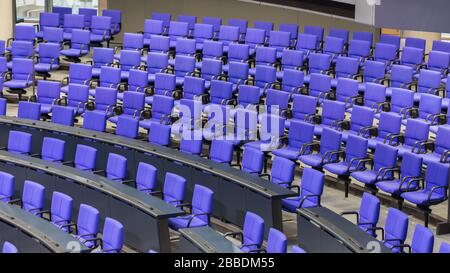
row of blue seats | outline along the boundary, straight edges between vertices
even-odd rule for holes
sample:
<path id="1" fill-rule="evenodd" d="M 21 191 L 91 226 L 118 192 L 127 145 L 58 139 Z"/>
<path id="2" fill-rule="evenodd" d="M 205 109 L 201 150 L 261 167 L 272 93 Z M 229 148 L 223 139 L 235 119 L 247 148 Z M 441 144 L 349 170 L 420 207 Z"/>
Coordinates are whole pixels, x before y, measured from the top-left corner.
<path id="1" fill-rule="evenodd" d="M 64 155 L 64 141 L 46 137 L 43 141 L 41 159 L 66 164 L 71 164 L 76 168 L 97 174 L 105 172 L 107 178 L 113 181 L 125 184 L 136 183 L 137 190 L 153 195 L 161 195 L 164 201 L 172 205 L 183 208 L 189 206 L 184 202 L 186 185 L 186 181 L 183 177 L 170 173 L 166 173 L 163 191 L 156 191 L 157 169 L 152 165 L 140 162 L 135 181 L 127 181 L 125 176 L 127 163 L 125 157 L 115 154 L 109 154 L 106 171 L 95 170 L 96 149 L 82 145 L 77 146 L 74 162 L 62 162 Z M 71 223 L 72 199 L 64 194 L 54 192 L 50 211 L 43 211 L 44 195 L 44 188 L 38 184 L 30 181 L 26 181 L 22 202 L 24 209 L 36 215 L 43 217 L 46 212 L 50 214 L 49 220 L 62 229 L 70 233 L 74 227 L 78 238 L 90 248 L 96 247 L 92 240 L 98 232 L 98 211 L 90 218 L 83 214 L 92 214 L 93 209 L 86 205 L 81 204 L 78 225 Z M 172 229 L 177 230 L 182 228 L 197 227 L 210 225 L 210 217 L 212 210 L 213 191 L 203 186 L 195 185 L 190 215 L 169 219 L 169 224 Z M 246 252 L 260 252 L 263 240 L 264 228 L 264 222 L 261 217 L 249 212 L 247 215 L 242 237 L 243 241 L 242 250 Z M 32 135 L 23 132 L 11 131 L 9 137 L 7 150 L 12 153 L 23 154 L 30 154 Z M 285 235 L 274 229 L 270 229 L 267 247 L 267 253 L 285 253 L 287 249 L 287 239 Z M 0 173 L 0 182 L 1 186 L 0 196 L 2 201 L 6 202 L 15 203 L 12 199 L 14 188 L 14 177 L 5 173 Z M 103 248 L 103 252 L 120 251 L 123 240 L 123 233 L 120 238 L 114 240 L 107 245 L 115 247 L 108 249 Z M 257 221 L 261 228 L 248 230 L 252 221 Z M 254 238 L 259 238 L 256 242 L 248 243 Z M 79 220 L 89 218 L 89 223 Z M 225 237 L 237 234 L 226 233 Z M 80 223 L 89 227 L 80 227 Z M 29 188 L 36 188 L 36 190 L 26 190 Z M 80 234 L 76 228 L 84 233 Z M 96 225 L 90 226 L 93 221 Z M 102 238 L 105 242 L 105 234 Z"/>

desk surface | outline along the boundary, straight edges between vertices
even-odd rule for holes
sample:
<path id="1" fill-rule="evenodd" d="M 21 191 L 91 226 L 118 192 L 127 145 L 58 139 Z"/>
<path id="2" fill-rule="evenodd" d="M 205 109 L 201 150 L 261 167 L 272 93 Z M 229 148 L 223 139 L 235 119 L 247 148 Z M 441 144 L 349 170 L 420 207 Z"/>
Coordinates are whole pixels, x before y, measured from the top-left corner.
<path id="1" fill-rule="evenodd" d="M 67 248 L 74 246 L 74 241 L 79 247 L 80 252 L 87 252 L 88 248 L 82 244 L 78 244 L 78 242 L 74 237 L 58 228 L 49 222 L 43 219 L 33 215 L 25 211 L 18 207 L 6 204 L 7 203 L 0 202 L 0 221 L 7 223 L 21 230 L 25 233 L 30 235 L 33 238 L 38 240 L 43 245 L 48 248 L 51 252 L 58 253 L 65 253 L 70 252 L 72 250 Z"/>
<path id="2" fill-rule="evenodd" d="M 127 138 L 107 133 L 98 132 L 76 127 L 64 126 L 47 122 L 27 120 L 12 117 L 0 116 L 0 123 L 10 125 L 23 126 L 42 130 L 53 131 L 83 138 L 87 138 L 102 142 L 120 146 L 157 156 L 169 160 L 178 162 L 223 178 L 248 188 L 268 198 L 279 199 L 296 196 L 294 192 L 253 175 L 248 174 L 224 164 L 217 163 L 200 157 L 195 155 L 190 155 L 182 153 L 174 149 L 153 145 L 145 141 L 141 141 Z"/>
<path id="3" fill-rule="evenodd" d="M 28 156 L 12 154 L 5 151 L 0 151 L 0 161 L 2 161 L 25 167 L 36 169 L 57 176 L 63 177 L 92 188 L 123 201 L 141 210 L 155 218 L 170 218 L 186 214 L 184 212 L 177 208 L 168 204 L 160 199 L 138 191 L 132 187 L 111 181 L 103 177 L 90 173 L 86 172 L 70 167 L 55 163 L 44 161 L 40 159 Z"/>
<path id="4" fill-rule="evenodd" d="M 326 231 L 349 248 L 356 253 L 367 253 L 372 251 L 367 247 L 371 247 L 370 243 L 379 242 L 380 246 L 380 253 L 392 252 L 379 241 L 367 233 L 351 222 L 327 208 L 321 207 L 317 208 L 299 209 L 297 211 L 298 215 L 303 217 L 316 224 Z"/>
<path id="5" fill-rule="evenodd" d="M 243 253 L 240 249 L 230 241 L 223 237 L 223 235 L 219 233 L 210 227 L 200 227 L 198 228 L 191 228 L 183 229 L 179 230 L 182 236 L 184 237 L 199 248 L 205 253 Z"/>

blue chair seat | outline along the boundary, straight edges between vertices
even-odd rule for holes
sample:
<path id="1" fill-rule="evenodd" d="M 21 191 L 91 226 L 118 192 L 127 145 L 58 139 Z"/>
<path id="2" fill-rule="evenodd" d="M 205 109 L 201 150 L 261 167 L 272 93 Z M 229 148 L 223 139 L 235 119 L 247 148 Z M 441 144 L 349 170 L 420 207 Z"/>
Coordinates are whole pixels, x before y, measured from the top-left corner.
<path id="1" fill-rule="evenodd" d="M 355 172 L 351 174 L 351 177 L 362 183 L 367 184 L 374 184 L 376 181 L 377 172 L 373 170 L 365 170 L 367 171 L 359 172 Z"/>
<path id="2" fill-rule="evenodd" d="M 87 50 L 81 50 L 81 53 L 79 49 L 66 49 L 61 51 L 61 54 L 68 57 L 78 57 L 83 56 L 88 54 L 90 52 Z"/>
<path id="3" fill-rule="evenodd" d="M 354 131 L 344 131 L 340 133 L 342 134 L 342 140 L 343 142 L 347 142 L 347 140 L 349 136 L 350 135 L 354 136 L 358 136 L 358 133 Z M 360 137 L 362 137 L 361 135 Z"/>
<path id="4" fill-rule="evenodd" d="M 154 120 L 150 119 L 145 119 L 147 120 L 143 120 L 139 122 L 139 126 L 145 129 L 149 130 L 151 126 L 154 123 L 158 123 L 159 125 L 159 121 Z"/>
<path id="5" fill-rule="evenodd" d="M 84 108 L 82 107 L 79 108 L 77 112 L 77 108 L 75 107 L 67 106 L 67 108 L 71 108 L 73 111 L 75 116 L 80 115 L 84 113 Z"/>
<path id="6" fill-rule="evenodd" d="M 299 206 L 301 201 L 300 197 L 294 197 L 292 198 L 283 199 L 282 202 L 282 208 L 289 212 L 295 213 Z M 302 208 L 308 208 L 317 207 L 317 204 L 307 199 L 303 202 Z"/>
<path id="7" fill-rule="evenodd" d="M 298 159 L 303 163 L 309 166 L 314 167 L 320 167 L 322 162 L 323 155 L 321 154 L 311 154 L 313 155 L 308 155 L 300 156 Z"/>
<path id="8" fill-rule="evenodd" d="M 368 147 L 371 149 L 375 149 L 375 148 L 377 144 L 378 143 L 379 143 L 383 144 L 384 142 L 384 138 L 378 137 L 374 137 L 376 138 L 370 138 L 368 141 Z"/>
<path id="9" fill-rule="evenodd" d="M 299 156 L 300 148 L 285 147 L 272 152 L 274 155 L 289 159 L 294 161 L 297 160 L 298 156 Z"/>
<path id="10" fill-rule="evenodd" d="M 400 186 L 402 182 L 402 180 L 397 179 L 395 180 L 387 181 L 383 181 L 376 183 L 377 188 L 378 188 L 387 193 L 389 193 L 393 195 L 397 195 L 407 190 L 408 182 L 403 183 L 400 190 Z M 414 183 L 410 186 L 410 190 L 415 190 L 417 189 L 417 185 L 418 184 Z"/>
<path id="11" fill-rule="evenodd" d="M 315 125 L 314 130 L 314 134 L 317 135 L 322 135 L 322 132 L 324 127 L 329 127 L 325 125 L 325 126 L 322 124 L 317 124 L 319 125 Z"/>
<path id="12" fill-rule="evenodd" d="M 403 154 L 406 152 L 411 152 L 413 147 L 409 145 L 401 145 L 403 146 L 399 146 L 395 147 L 398 149 L 398 157 L 403 157 Z"/>
<path id="13" fill-rule="evenodd" d="M 47 73 L 54 70 L 58 70 L 60 66 L 59 64 L 54 64 L 52 65 L 44 63 L 39 63 L 35 65 L 35 71 L 43 73 L 41 72 Z"/>
<path id="14" fill-rule="evenodd" d="M 189 222 L 192 217 L 193 216 L 182 216 L 184 217 L 170 218 L 169 220 L 169 224 L 172 229 L 177 230 L 185 228 L 187 228 Z M 208 223 L 204 221 L 198 217 L 194 217 L 189 226 L 191 228 L 208 226 Z"/>
<path id="15" fill-rule="evenodd" d="M 241 251 L 245 253 L 247 253 L 251 251 L 251 250 L 255 250 L 258 248 L 255 246 L 245 246 L 241 248 Z"/>
<path id="16" fill-rule="evenodd" d="M 64 86 L 61 88 L 61 92 L 65 94 L 69 93 L 68 92 L 69 86 L 67 85 L 68 86 Z"/>
<path id="17" fill-rule="evenodd" d="M 20 80 L 12 80 L 3 83 L 3 86 L 12 89 L 22 89 L 26 88 L 34 83 L 32 81 Z"/>
<path id="18" fill-rule="evenodd" d="M 326 164 L 324 167 L 324 169 L 334 174 L 339 175 L 347 175 L 348 163 L 344 162 L 337 162 L 339 163 Z"/>
<path id="19" fill-rule="evenodd" d="M 414 192 L 410 192 L 404 193 L 401 195 L 404 199 L 417 205 L 429 205 L 428 199 L 429 195 L 429 191 L 425 191 L 421 190 L 423 191 Z M 432 193 L 431 198 L 430 197 L 431 202 L 437 202 L 442 201 L 444 200 L 441 194 Z"/>

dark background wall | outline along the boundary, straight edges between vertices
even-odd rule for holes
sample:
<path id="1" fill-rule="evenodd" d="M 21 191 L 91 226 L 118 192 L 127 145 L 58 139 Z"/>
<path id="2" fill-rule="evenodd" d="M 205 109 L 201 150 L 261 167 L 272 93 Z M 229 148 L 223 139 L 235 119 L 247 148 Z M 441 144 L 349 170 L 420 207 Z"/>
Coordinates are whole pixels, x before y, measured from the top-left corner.
<path id="1" fill-rule="evenodd" d="M 412 30 L 436 32 L 450 33 L 450 0 L 381 0 L 381 5 L 376 7 L 375 20 L 376 26 L 380 27 L 395 28 L 407 30 Z"/>

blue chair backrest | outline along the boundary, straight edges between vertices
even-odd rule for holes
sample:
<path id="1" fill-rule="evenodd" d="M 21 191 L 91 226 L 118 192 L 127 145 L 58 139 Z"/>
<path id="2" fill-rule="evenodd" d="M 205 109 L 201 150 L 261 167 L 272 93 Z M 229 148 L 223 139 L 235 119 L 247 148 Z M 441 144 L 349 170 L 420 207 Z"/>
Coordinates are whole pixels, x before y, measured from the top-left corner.
<path id="1" fill-rule="evenodd" d="M 174 206 L 176 206 L 182 203 L 183 203 L 184 197 L 185 197 L 186 179 L 178 175 L 171 173 L 167 172 L 165 176 L 165 179 L 163 191 L 163 198 L 165 202 Z"/>
<path id="2" fill-rule="evenodd" d="M 118 118 L 116 131 L 116 135 L 135 139 L 138 137 L 139 131 L 139 122 L 140 121 L 135 118 L 127 116 L 119 116 Z"/>
<path id="3" fill-rule="evenodd" d="M 58 139 L 48 137 L 44 137 L 42 145 L 41 159 L 53 162 L 62 162 L 64 158 L 65 148 L 65 141 Z"/>
<path id="4" fill-rule="evenodd" d="M 30 213 L 35 215 L 39 212 L 43 210 L 44 206 L 44 197 L 45 187 L 35 182 L 27 180 L 24 181 L 24 186 L 22 196 L 22 207 L 25 211 L 30 212 Z"/>
<path id="5" fill-rule="evenodd" d="M 41 104 L 37 103 L 21 101 L 18 106 L 18 118 L 25 119 L 36 120 L 40 120 L 41 114 Z"/>
<path id="6" fill-rule="evenodd" d="M 313 139 L 314 135 L 314 126 L 306 122 L 293 120 L 291 124 L 288 136 L 288 142 L 289 140 L 288 146 L 300 149 L 304 144 L 311 143 Z"/>
<path id="7" fill-rule="evenodd" d="M 102 234 L 102 253 L 119 253 L 122 251 L 124 236 L 124 228 L 122 224 L 118 221 L 112 218 L 106 217 Z"/>
<path id="8" fill-rule="evenodd" d="M 63 106 L 56 105 L 52 107 L 52 123 L 59 124 L 59 125 L 72 126 L 74 125 L 74 120 L 75 116 L 74 115 L 74 111 L 71 109 Z"/>
<path id="9" fill-rule="evenodd" d="M 272 162 L 271 177 L 271 182 L 286 187 L 291 185 L 294 179 L 295 167 L 295 163 L 292 161 L 288 159 L 281 157 L 275 156 Z"/>
<path id="10" fill-rule="evenodd" d="M 77 229 L 78 233 L 77 235 L 85 240 L 95 238 L 99 230 L 100 213 L 97 209 L 93 207 L 86 204 L 80 204 L 77 221 Z"/>
<path id="11" fill-rule="evenodd" d="M 213 200 L 214 192 L 210 189 L 206 187 L 199 185 L 194 185 L 194 191 L 192 201 L 192 215 L 201 214 L 208 214 L 204 215 L 195 216 L 194 218 L 201 221 L 207 225 L 209 225 L 209 216 L 212 212 L 213 206 Z"/>
<path id="12" fill-rule="evenodd" d="M 325 175 L 321 172 L 310 168 L 304 168 L 300 186 L 301 188 L 300 196 L 300 200 L 305 200 L 303 205 L 307 202 L 314 206 L 320 206 L 320 196 L 322 195 L 324 186 L 324 180 Z M 309 195 L 315 195 L 310 197 L 306 197 Z"/>
<path id="13" fill-rule="evenodd" d="M 16 246 L 11 243 L 7 241 L 5 241 L 2 248 L 2 252 L 0 253 L 7 254 L 13 254 L 18 253 L 18 250 Z"/>
<path id="14" fill-rule="evenodd" d="M 292 103 L 292 115 L 294 119 L 300 120 L 304 120 L 309 116 L 314 115 L 316 112 L 317 103 L 317 99 L 314 97 L 297 94 L 294 94 L 292 97 L 293 102 Z"/>
<path id="15" fill-rule="evenodd" d="M 55 225 L 59 227 L 71 223 L 72 218 L 73 204 L 73 199 L 69 196 L 60 192 L 55 191 L 52 195 L 51 210 L 50 208 L 51 218 L 51 222 Z M 68 230 L 67 228 L 63 228 L 63 230 Z"/>
<path id="16" fill-rule="evenodd" d="M 264 221 L 260 216 L 256 214 L 251 212 L 247 212 L 245 216 L 244 224 L 243 229 L 243 245 L 254 245 L 254 248 L 260 248 L 263 242 L 264 234 L 264 229 L 265 225 Z"/>
<path id="17" fill-rule="evenodd" d="M 417 141 L 424 141 L 428 140 L 429 134 L 429 124 L 425 122 L 418 120 L 412 119 L 408 119 L 407 122 L 405 132 L 405 145 L 414 146 Z"/>
<path id="18" fill-rule="evenodd" d="M 9 134 L 7 147 L 9 152 L 11 153 L 18 154 L 29 154 L 31 153 L 32 143 L 32 135 L 28 133 L 17 131 L 10 131 Z"/>
<path id="19" fill-rule="evenodd" d="M 414 102 L 414 93 L 411 91 L 406 89 L 396 88 L 392 88 L 391 103 L 391 112 L 393 112 L 399 114 L 405 108 L 409 108 L 413 106 Z"/>
<path id="20" fill-rule="evenodd" d="M 374 160 L 374 170 L 377 171 L 382 168 L 393 168 L 396 166 L 397 160 L 398 150 L 395 148 L 391 146 L 378 143 L 377 144 L 375 149 Z"/>
<path id="21" fill-rule="evenodd" d="M 267 253 L 286 253 L 287 251 L 287 238 L 285 234 L 273 228 L 270 228 L 268 237 L 267 246 L 267 250 L 266 248 Z"/>
<path id="22" fill-rule="evenodd" d="M 4 172 L 0 172 L 0 201 L 3 202 L 8 202 L 12 199 L 14 192 L 15 181 L 15 177 L 12 175 L 8 173 Z"/>
<path id="23" fill-rule="evenodd" d="M 393 65 L 391 71 L 390 86 L 392 87 L 403 88 L 407 88 L 407 85 L 412 83 L 413 79 L 414 72 L 412 68 L 412 67 L 407 66 L 403 65 Z"/>
<path id="24" fill-rule="evenodd" d="M 138 168 L 136 176 L 136 187 L 139 191 L 146 192 L 153 192 L 157 185 L 157 169 L 152 165 L 147 163 L 141 162 L 140 162 L 138 166 Z"/>
<path id="25" fill-rule="evenodd" d="M 384 231 L 385 229 L 385 240 L 389 241 L 390 240 L 394 240 L 388 245 L 398 245 L 403 244 L 407 237 L 408 225 L 409 220 L 407 215 L 399 210 L 394 208 L 389 208 L 385 226 Z M 400 249 L 392 249 L 397 251 Z"/>
<path id="26" fill-rule="evenodd" d="M 389 141 L 389 136 L 398 134 L 400 133 L 402 117 L 397 114 L 385 112 L 381 112 L 379 121 L 380 120 L 378 128 L 378 137 L 386 140 Z"/>
<path id="27" fill-rule="evenodd" d="M 107 117 L 106 112 L 94 111 L 86 111 L 84 114 L 83 128 L 89 130 L 91 130 L 101 132 L 105 132 L 106 128 L 106 121 Z"/>
<path id="28" fill-rule="evenodd" d="M 107 178 L 117 182 L 120 182 L 125 179 L 126 175 L 127 167 L 127 159 L 123 156 L 117 154 L 111 153 L 109 153 L 107 161 L 106 174 Z"/>
<path id="29" fill-rule="evenodd" d="M 377 110 L 378 104 L 386 101 L 386 86 L 380 84 L 374 83 L 367 83 L 366 85 L 366 89 L 364 93 L 364 106 L 368 107 L 372 109 Z"/>
<path id="30" fill-rule="evenodd" d="M 78 144 L 76 148 L 74 163 L 75 168 L 85 171 L 91 171 L 95 169 L 97 156 L 97 149 L 94 148 L 89 146 Z"/>

